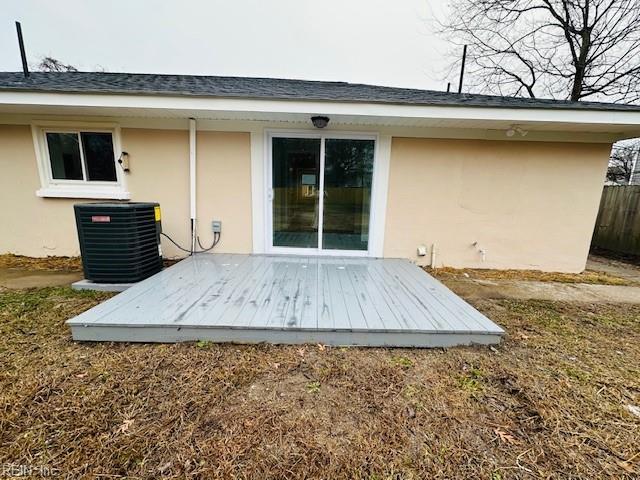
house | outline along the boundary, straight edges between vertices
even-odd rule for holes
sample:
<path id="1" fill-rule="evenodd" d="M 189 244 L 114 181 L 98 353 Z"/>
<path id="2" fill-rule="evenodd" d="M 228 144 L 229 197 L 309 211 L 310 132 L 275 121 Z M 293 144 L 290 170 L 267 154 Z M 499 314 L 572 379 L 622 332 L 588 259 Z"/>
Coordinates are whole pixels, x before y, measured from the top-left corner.
<path id="1" fill-rule="evenodd" d="M 221 238 L 214 251 L 229 253 L 273 253 L 407 258 L 424 265 L 579 272 L 584 269 L 612 142 L 640 135 L 640 106 L 461 94 L 345 83 L 258 78 L 72 72 L 64 73 L 0 73 L 0 251 L 32 256 L 79 254 L 72 204 L 99 200 L 160 202 L 164 232 L 187 250 L 197 237 L 204 248 L 213 243 L 212 220 L 221 221 Z M 185 255 L 173 243 L 163 240 L 162 250 L 168 258 Z"/>

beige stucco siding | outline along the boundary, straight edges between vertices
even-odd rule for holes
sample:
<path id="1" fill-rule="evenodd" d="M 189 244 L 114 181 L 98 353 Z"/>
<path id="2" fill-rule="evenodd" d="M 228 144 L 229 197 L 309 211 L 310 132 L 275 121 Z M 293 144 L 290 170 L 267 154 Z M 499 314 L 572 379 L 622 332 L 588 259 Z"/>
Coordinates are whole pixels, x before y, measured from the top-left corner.
<path id="1" fill-rule="evenodd" d="M 30 126 L 0 125 L 0 253 L 10 252 L 18 254 L 36 256 L 59 255 L 78 255 L 78 246 L 72 206 L 76 200 L 64 199 L 45 199 L 37 197 L 35 193 L 40 187 L 40 183 Z"/>
<path id="2" fill-rule="evenodd" d="M 162 214 L 162 226 L 164 231 L 180 244 L 187 247 L 190 243 L 189 204 L 189 132 L 182 130 L 122 129 L 122 149 L 128 152 L 131 172 L 127 176 L 127 186 L 132 196 L 132 201 L 152 201 L 160 203 Z M 164 255 L 170 257 L 184 255 L 163 237 L 162 244 Z"/>
<path id="3" fill-rule="evenodd" d="M 528 268 L 561 271 L 583 270 L 599 202 L 610 145 L 595 144 L 394 138 L 392 142 L 384 244 L 384 257 L 403 257 L 427 264 L 431 256 L 416 257 L 416 246 L 437 244 L 437 265 L 489 268 Z M 40 198 L 35 194 L 40 185 L 30 127 L 25 125 L 0 125 L 0 253 L 9 252 L 30 256 L 75 255 L 79 253 L 72 207 L 74 203 L 92 200 Z M 222 240 L 215 251 L 245 253 L 252 252 L 251 146 L 250 133 L 197 131 L 197 212 L 202 243 L 209 245 L 212 239 L 210 220 L 221 220 L 223 225 Z M 122 149 L 129 153 L 131 172 L 125 177 L 133 201 L 158 201 L 163 208 L 163 230 L 186 247 L 189 243 L 189 147 L 187 130 L 123 128 L 121 132 Z M 167 241 L 163 239 L 163 252 L 170 257 L 184 255 Z M 486 252 L 483 262 L 480 248 Z"/>
<path id="4" fill-rule="evenodd" d="M 40 198 L 35 194 L 40 185 L 30 126 L 0 125 L 0 223 L 2 230 L 0 237 L 0 253 L 9 252 L 28 256 L 67 255 L 79 255 L 79 250 L 72 204 L 95 200 Z M 211 241 L 210 221 L 215 218 L 223 221 L 223 237 L 216 251 L 247 253 L 251 247 L 251 214 L 250 143 L 249 134 L 238 133 L 198 132 L 198 213 L 201 217 L 201 238 L 203 243 Z M 188 132 L 184 130 L 121 129 L 122 149 L 129 153 L 131 172 L 127 176 L 127 186 L 133 201 L 156 201 L 161 203 L 163 230 L 184 246 L 189 246 L 189 153 Z M 164 239 L 163 250 L 168 257 L 185 255 Z"/>
<path id="5" fill-rule="evenodd" d="M 199 220 L 199 232 L 201 241 L 205 247 L 210 246 L 213 238 L 211 227 L 211 220 L 222 220 L 222 236 L 220 242 L 215 248 L 217 252 L 240 253 L 252 253 L 251 174 L 250 133 L 210 132 L 198 132 L 196 148 L 198 159 L 197 186 L 197 216 Z"/>
<path id="6" fill-rule="evenodd" d="M 416 257 L 417 245 L 436 246 L 436 266 L 532 269 L 577 272 L 584 268 L 600 197 L 609 153 L 610 145 L 594 144 L 489 141 L 394 138 L 392 144 L 384 248 L 384 257 L 406 257 L 428 265 L 431 256 Z M 484 262 L 479 250 L 485 250 Z"/>

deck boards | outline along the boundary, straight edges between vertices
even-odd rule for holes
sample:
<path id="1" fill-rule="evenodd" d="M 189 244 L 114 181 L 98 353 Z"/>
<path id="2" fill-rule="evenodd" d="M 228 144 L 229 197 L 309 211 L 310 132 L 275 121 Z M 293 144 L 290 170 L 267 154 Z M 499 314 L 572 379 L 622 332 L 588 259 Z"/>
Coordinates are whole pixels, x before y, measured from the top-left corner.
<path id="1" fill-rule="evenodd" d="M 205 339 L 215 341 L 290 343 L 320 342 L 337 345 L 406 346 L 430 347 L 477 343 L 498 343 L 504 331 L 432 277 L 405 259 L 387 259 L 219 254 L 200 254 L 189 258 L 136 285 L 107 301 L 68 321 L 74 339 L 94 341 L 147 341 L 166 342 Z"/>

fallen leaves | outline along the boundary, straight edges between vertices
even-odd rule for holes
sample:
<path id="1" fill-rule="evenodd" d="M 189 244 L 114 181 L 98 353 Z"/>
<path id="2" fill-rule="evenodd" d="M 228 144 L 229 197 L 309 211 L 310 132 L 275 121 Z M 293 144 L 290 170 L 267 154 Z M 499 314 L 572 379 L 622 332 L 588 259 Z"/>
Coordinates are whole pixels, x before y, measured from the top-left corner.
<path id="1" fill-rule="evenodd" d="M 121 433 L 126 433 L 129 429 L 129 428 L 134 422 L 134 420 L 132 419 L 126 419 L 128 420 L 124 420 L 123 424 L 118 428 L 118 432 Z"/>
<path id="2" fill-rule="evenodd" d="M 498 439 L 503 443 L 515 444 L 519 443 L 517 439 L 514 436 L 500 428 L 494 428 L 494 432 L 497 436 Z"/>

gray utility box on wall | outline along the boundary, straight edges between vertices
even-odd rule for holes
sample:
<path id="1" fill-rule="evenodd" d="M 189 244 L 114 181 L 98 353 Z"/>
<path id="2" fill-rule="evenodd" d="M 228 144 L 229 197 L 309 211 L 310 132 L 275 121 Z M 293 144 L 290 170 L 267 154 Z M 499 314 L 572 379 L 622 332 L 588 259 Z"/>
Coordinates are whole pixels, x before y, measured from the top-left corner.
<path id="1" fill-rule="evenodd" d="M 138 202 L 124 203 L 104 203 L 75 204 L 74 208 L 85 279 L 98 283 L 133 283 L 144 279 L 162 270 L 162 253 L 160 245 L 161 217 L 159 204 Z"/>

